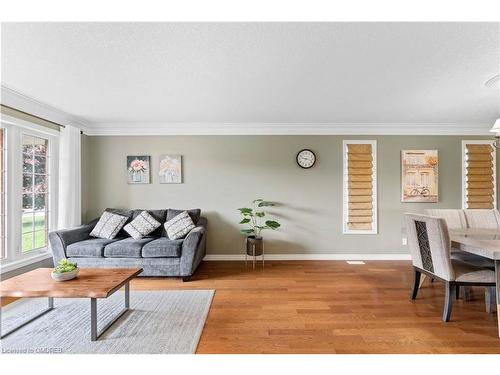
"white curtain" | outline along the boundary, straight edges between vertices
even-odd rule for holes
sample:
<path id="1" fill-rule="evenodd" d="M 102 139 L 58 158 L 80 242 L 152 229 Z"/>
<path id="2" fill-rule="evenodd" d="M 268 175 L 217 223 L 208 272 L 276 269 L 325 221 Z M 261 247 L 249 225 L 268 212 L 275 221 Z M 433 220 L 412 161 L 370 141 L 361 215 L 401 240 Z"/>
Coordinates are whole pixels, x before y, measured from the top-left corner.
<path id="1" fill-rule="evenodd" d="M 59 162 L 58 215 L 58 229 L 70 228 L 81 224 L 81 140 L 80 129 L 72 126 L 67 126 L 61 129 L 59 143 Z"/>

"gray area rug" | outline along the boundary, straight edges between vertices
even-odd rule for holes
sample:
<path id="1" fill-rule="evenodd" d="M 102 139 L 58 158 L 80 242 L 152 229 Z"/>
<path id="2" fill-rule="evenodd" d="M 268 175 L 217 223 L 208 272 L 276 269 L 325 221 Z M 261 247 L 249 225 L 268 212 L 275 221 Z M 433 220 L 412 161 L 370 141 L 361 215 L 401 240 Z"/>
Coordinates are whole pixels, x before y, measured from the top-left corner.
<path id="1" fill-rule="evenodd" d="M 196 290 L 190 291 L 181 290 L 177 291 L 130 291 L 130 310 L 118 320 L 96 341 L 90 341 L 90 299 L 54 299 L 54 309 L 41 317 L 9 335 L 0 341 L 1 353 L 85 353 L 112 354 L 119 353 L 146 354 L 151 353 L 188 354 L 195 353 L 210 307 L 215 290 Z M 18 300 L 2 308 L 1 325 L 4 332 L 35 315 L 47 307 L 47 298 L 35 298 Z M 117 313 L 122 310 L 124 302 L 124 293 L 119 291 L 106 299 L 99 299 L 97 304 L 98 324 L 99 331 Z"/>

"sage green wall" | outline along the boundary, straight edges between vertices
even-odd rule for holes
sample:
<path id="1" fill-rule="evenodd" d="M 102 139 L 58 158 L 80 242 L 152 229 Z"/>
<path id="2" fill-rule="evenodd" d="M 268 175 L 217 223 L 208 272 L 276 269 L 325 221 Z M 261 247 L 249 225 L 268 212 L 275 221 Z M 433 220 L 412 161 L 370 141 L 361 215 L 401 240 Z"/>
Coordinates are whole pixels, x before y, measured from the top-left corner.
<path id="1" fill-rule="evenodd" d="M 82 190 L 83 212 L 85 221 L 98 216 L 105 207 L 138 208 L 200 208 L 209 221 L 208 254 L 241 254 L 244 241 L 238 230 L 239 215 L 236 209 L 247 205 L 252 200 L 260 197 L 280 203 L 272 211 L 282 224 L 280 232 L 266 233 L 266 252 L 271 253 L 407 253 L 408 249 L 401 245 L 404 212 L 417 212 L 427 208 L 461 208 L 461 139 L 479 139 L 479 137 L 456 136 L 190 136 L 125 136 L 84 137 L 82 144 L 83 185 Z M 378 150 L 378 235 L 342 235 L 342 143 L 343 139 L 376 139 Z M 439 149 L 439 204 L 400 203 L 400 151 L 404 149 Z M 126 180 L 126 155 L 151 155 L 152 167 L 152 183 L 148 185 L 127 185 Z M 183 184 L 159 184 L 157 173 L 159 155 L 165 153 L 183 155 Z M 296 153 L 303 148 L 310 148 L 316 153 L 318 160 L 316 166 L 309 170 L 300 169 L 295 162 Z"/>

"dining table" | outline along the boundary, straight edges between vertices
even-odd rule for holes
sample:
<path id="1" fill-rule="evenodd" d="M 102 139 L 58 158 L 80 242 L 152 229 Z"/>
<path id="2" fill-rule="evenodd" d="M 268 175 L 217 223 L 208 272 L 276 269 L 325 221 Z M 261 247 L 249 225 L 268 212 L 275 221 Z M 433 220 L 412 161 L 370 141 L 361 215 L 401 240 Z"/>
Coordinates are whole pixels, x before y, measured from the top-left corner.
<path id="1" fill-rule="evenodd" d="M 500 229 L 482 229 L 466 228 L 468 229 L 450 230 L 450 237 L 452 247 L 457 249 L 493 260 L 495 265 L 496 295 L 498 326 L 498 336 L 500 337 Z"/>

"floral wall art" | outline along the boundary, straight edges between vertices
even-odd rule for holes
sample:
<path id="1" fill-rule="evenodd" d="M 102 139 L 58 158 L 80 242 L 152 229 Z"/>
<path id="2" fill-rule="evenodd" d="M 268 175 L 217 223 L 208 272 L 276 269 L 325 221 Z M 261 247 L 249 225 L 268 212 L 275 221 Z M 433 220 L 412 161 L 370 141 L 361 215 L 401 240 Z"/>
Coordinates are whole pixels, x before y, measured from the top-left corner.
<path id="1" fill-rule="evenodd" d="M 161 155 L 159 161 L 159 180 L 161 184 L 182 183 L 182 155 Z"/>
<path id="2" fill-rule="evenodd" d="M 127 156 L 127 166 L 128 180 L 128 184 L 150 184 L 150 156 L 142 156 Z"/>
<path id="3" fill-rule="evenodd" d="M 432 203 L 438 202 L 438 150 L 403 150 L 401 154 L 402 179 L 401 183 L 402 187 L 402 193 L 401 202 Z"/>

